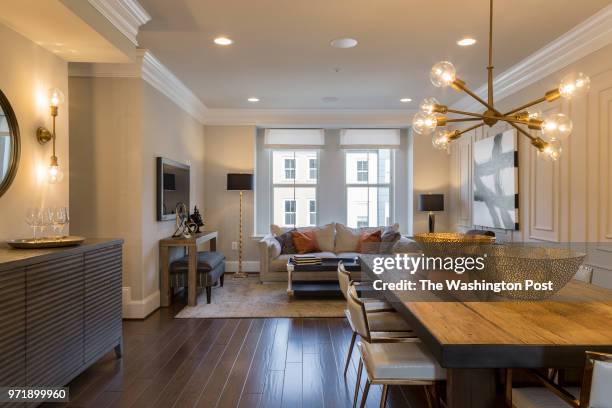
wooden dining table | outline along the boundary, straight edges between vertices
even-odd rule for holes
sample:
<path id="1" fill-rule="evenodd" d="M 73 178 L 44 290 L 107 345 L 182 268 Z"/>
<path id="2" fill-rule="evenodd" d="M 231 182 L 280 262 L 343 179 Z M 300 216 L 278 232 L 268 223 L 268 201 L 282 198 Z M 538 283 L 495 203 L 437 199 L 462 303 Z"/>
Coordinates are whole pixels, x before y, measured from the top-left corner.
<path id="1" fill-rule="evenodd" d="M 612 290 L 573 280 L 552 296 L 544 301 L 479 301 L 451 298 L 435 293 L 413 292 L 402 290 L 384 290 L 380 292 L 405 319 L 441 366 L 447 369 L 447 403 L 449 408 L 468 407 L 500 407 L 500 368 L 580 368 L 584 365 L 586 351 L 612 352 Z M 373 272 L 374 255 L 365 255 L 361 257 L 363 278 L 371 281 L 396 282 L 403 280 L 417 281 L 428 278 L 426 273 L 419 271 L 412 276 L 409 272 L 392 269 L 379 274 Z"/>

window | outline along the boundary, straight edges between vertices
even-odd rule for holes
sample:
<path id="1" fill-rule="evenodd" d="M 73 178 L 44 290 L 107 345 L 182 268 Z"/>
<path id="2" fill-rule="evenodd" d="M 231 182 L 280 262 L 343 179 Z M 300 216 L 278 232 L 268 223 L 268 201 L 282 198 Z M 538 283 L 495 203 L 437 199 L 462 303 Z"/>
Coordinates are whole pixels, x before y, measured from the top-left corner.
<path id="1" fill-rule="evenodd" d="M 295 164 L 295 160 L 296 159 L 293 158 L 289 159 L 284 159 L 284 178 L 287 180 L 294 180 L 296 175 L 295 172 L 296 171 Z"/>
<path id="2" fill-rule="evenodd" d="M 316 217 L 316 206 L 317 174 L 311 174 L 311 163 L 317 164 L 318 154 L 317 150 L 297 150 L 275 149 L 271 151 L 272 159 L 272 223 L 286 227 L 299 227 L 315 225 Z"/>
<path id="3" fill-rule="evenodd" d="M 360 182 L 368 182 L 368 161 L 366 160 L 358 160 L 357 163 L 357 181 Z"/>
<path id="4" fill-rule="evenodd" d="M 296 223 L 296 201 L 294 200 L 285 200 L 284 203 L 284 224 L 287 225 L 295 225 Z"/>
<path id="5" fill-rule="evenodd" d="M 317 160 L 316 158 L 313 158 L 309 159 L 309 179 L 314 180 L 318 179 L 317 178 Z"/>
<path id="6" fill-rule="evenodd" d="M 392 183 L 391 175 L 393 151 L 389 149 L 375 149 L 371 150 L 347 150 L 345 154 L 346 168 L 347 226 L 352 227 L 377 227 L 391 224 Z"/>
<path id="7" fill-rule="evenodd" d="M 314 200 L 309 200 L 309 225 L 316 225 L 316 201 Z"/>

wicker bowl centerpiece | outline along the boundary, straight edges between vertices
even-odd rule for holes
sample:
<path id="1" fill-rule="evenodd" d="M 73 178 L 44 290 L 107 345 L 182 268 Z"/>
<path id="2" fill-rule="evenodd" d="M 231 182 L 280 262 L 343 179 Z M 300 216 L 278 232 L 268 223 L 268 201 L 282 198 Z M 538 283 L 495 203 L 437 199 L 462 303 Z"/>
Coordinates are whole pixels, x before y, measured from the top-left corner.
<path id="1" fill-rule="evenodd" d="M 482 277 L 488 281 L 495 282 L 520 283 L 524 284 L 527 279 L 539 283 L 545 283 L 552 282 L 552 290 L 548 291 L 533 290 L 510 290 L 502 291 L 500 295 L 510 299 L 527 300 L 542 300 L 552 296 L 570 282 L 587 254 L 564 248 L 537 247 L 529 245 L 509 244 L 507 245 L 496 245 L 491 247 L 487 257 L 485 273 Z"/>
<path id="2" fill-rule="evenodd" d="M 484 235 L 468 235 L 460 233 L 448 232 L 442 232 L 438 233 L 416 233 L 413 238 L 419 245 L 427 257 L 453 257 L 476 256 L 487 251 L 495 241 L 495 237 Z"/>

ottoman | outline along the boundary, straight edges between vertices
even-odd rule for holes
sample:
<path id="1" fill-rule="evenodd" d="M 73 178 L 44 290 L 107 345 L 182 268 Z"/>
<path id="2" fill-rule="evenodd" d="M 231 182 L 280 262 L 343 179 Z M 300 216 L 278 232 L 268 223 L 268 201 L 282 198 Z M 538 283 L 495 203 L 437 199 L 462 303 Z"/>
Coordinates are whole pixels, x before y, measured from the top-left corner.
<path id="1" fill-rule="evenodd" d="M 219 282 L 221 287 L 223 286 L 224 274 L 225 270 L 224 255 L 218 252 L 202 251 L 197 253 L 197 277 L 196 282 L 198 287 L 206 290 L 207 303 L 211 303 L 211 289 L 214 284 Z M 169 269 L 170 275 L 170 284 L 172 288 L 188 287 L 188 255 L 184 256 L 172 262 Z"/>

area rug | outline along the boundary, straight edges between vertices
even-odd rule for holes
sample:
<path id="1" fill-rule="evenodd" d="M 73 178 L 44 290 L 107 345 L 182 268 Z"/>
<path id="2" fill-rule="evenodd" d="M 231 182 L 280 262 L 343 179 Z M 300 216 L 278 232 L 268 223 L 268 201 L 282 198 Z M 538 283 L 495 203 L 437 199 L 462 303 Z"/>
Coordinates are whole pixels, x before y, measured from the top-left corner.
<path id="1" fill-rule="evenodd" d="M 286 293 L 287 283 L 260 283 L 257 276 L 240 279 L 234 279 L 229 273 L 225 279 L 224 287 L 212 287 L 212 304 L 206 304 L 206 297 L 204 293 L 198 295 L 198 306 L 187 306 L 177 314 L 175 318 L 242 318 L 287 317 L 343 317 L 346 303 L 343 299 L 305 298 L 300 297 L 290 298 Z"/>

